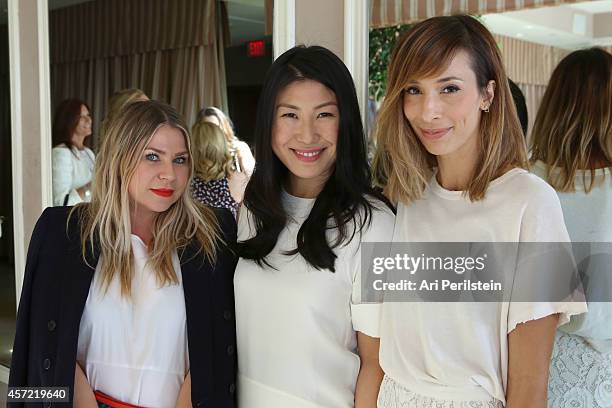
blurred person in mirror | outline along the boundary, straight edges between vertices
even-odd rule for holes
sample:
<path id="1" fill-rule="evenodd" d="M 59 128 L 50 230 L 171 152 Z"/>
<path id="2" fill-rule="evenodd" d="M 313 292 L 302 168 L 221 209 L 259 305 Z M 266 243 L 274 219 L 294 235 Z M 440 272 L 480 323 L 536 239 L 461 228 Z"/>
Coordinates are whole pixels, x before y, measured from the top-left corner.
<path id="1" fill-rule="evenodd" d="M 560 327 L 557 332 L 550 369 L 549 392 L 549 407 L 569 407 L 578 394 L 586 402 L 586 406 L 597 408 L 612 406 L 612 298 L 612 197 L 612 55 L 599 47 L 574 51 L 564 58 L 553 72 L 536 118 L 532 134 L 532 171 L 552 185 L 558 193 L 569 234 L 578 249 L 577 257 L 589 308 L 589 313 L 572 317 L 569 323 Z"/>
<path id="2" fill-rule="evenodd" d="M 11 387 L 34 387 L 47 386 L 68 387 L 74 407 L 174 407 L 209 406 L 219 408 L 234 408 L 235 372 L 236 367 L 234 305 L 232 280 L 236 259 L 226 246 L 235 240 L 236 223 L 228 210 L 201 207 L 192 197 L 188 188 L 193 172 L 189 136 L 183 121 L 172 107 L 156 101 L 142 101 L 131 104 L 110 123 L 98 157 L 90 203 L 46 209 L 37 222 L 30 242 L 17 320 L 9 383 Z M 23 407 L 21 402 L 9 407 Z"/>
<path id="3" fill-rule="evenodd" d="M 52 131 L 52 177 L 53 205 L 58 206 L 74 205 L 83 202 L 91 201 L 91 184 L 95 163 L 95 156 L 92 150 L 85 145 L 86 139 L 92 135 L 92 119 L 89 107 L 86 103 L 78 99 L 66 99 L 59 104 L 55 114 Z"/>
<path id="4" fill-rule="evenodd" d="M 248 178 L 245 172 L 236 171 L 234 167 L 234 158 L 231 153 L 230 145 L 220 127 L 210 122 L 201 120 L 194 125 L 191 132 L 194 167 L 194 176 L 191 187 L 194 198 L 203 204 L 218 208 L 227 208 L 236 217 L 239 206 L 242 201 Z"/>
<path id="5" fill-rule="evenodd" d="M 208 107 L 200 111 L 197 116 L 196 122 L 204 121 L 212 123 L 220 127 L 224 133 L 229 144 L 231 153 L 233 158 L 233 171 L 238 172 L 245 172 L 249 179 L 255 167 L 255 159 L 248 144 L 238 139 L 234 132 L 233 126 L 229 118 L 219 109 L 215 107 Z"/>
<path id="6" fill-rule="evenodd" d="M 519 87 L 515 82 L 508 78 L 508 82 L 512 97 L 514 102 L 521 127 L 524 136 L 527 137 L 528 127 L 528 112 L 525 97 L 523 93 Z"/>
<path id="7" fill-rule="evenodd" d="M 130 88 L 126 89 L 123 89 L 116 92 L 109 98 L 107 114 L 103 120 L 100 129 L 99 135 L 97 141 L 97 147 L 101 146 L 103 139 L 108 127 L 108 124 L 128 105 L 133 102 L 149 100 L 148 96 L 141 89 L 135 88 Z"/>

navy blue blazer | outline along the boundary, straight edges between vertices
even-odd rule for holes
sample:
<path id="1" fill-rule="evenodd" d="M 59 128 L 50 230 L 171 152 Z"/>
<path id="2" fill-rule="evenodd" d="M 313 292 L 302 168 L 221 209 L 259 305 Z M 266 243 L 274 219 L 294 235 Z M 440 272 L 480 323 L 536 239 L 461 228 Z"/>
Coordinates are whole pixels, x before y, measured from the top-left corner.
<path id="1" fill-rule="evenodd" d="M 25 274 L 18 312 L 9 382 L 9 386 L 68 386 L 72 401 L 79 325 L 99 255 L 99 249 L 87 250 L 88 265 L 83 261 L 78 214 L 74 214 L 66 225 L 70 207 L 53 207 L 45 210 L 36 224 L 28 250 Z M 233 287 L 233 276 L 237 259 L 228 246 L 218 243 L 216 265 L 211 265 L 192 243 L 179 253 L 185 300 L 193 407 L 235 408 L 236 344 Z M 228 245 L 236 241 L 236 223 L 228 210 L 214 209 L 224 240 Z M 10 407 L 41 407 L 43 403 L 11 403 Z M 45 407 L 72 407 L 71 403 L 45 403 Z"/>

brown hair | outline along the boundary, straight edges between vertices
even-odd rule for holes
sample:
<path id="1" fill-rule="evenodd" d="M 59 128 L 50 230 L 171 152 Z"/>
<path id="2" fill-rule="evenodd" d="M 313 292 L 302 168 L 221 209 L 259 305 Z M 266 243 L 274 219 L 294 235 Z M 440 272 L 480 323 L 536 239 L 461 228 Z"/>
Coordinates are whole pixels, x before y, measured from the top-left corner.
<path id="1" fill-rule="evenodd" d="M 137 88 L 130 88 L 117 91 L 110 97 L 109 101 L 108 112 L 101 125 L 100 132 L 101 139 L 98 142 L 98 147 L 102 142 L 101 138 L 103 138 L 111 121 L 128 105 L 133 102 L 143 100 L 147 100 L 149 99 L 143 91 Z"/>
<path id="2" fill-rule="evenodd" d="M 73 134 L 79 122 L 81 115 L 81 107 L 85 106 L 91 115 L 91 110 L 85 102 L 79 99 L 73 98 L 64 100 L 57 106 L 54 118 L 52 130 L 52 145 L 56 146 L 60 144 L 65 144 L 72 151 L 73 144 L 71 140 Z"/>
<path id="3" fill-rule="evenodd" d="M 482 114 L 479 127 L 480 143 L 480 157 L 466 191 L 472 201 L 483 199 L 489 183 L 511 167 L 528 167 L 526 146 L 508 84 L 501 57 L 494 39 L 488 30 L 474 17 L 463 15 L 431 18 L 417 24 L 403 35 L 393 51 L 389 67 L 387 93 L 381 107 L 376 127 L 377 150 L 374 161 L 374 172 L 375 182 L 383 187 L 391 200 L 408 203 L 421 198 L 436 163 L 435 157 L 424 148 L 405 117 L 403 110 L 404 89 L 409 81 L 438 74 L 446 68 L 458 52 L 464 51 L 469 55 L 478 86 L 484 94 L 489 81 L 495 81 L 495 95 L 489 107 L 489 113 Z"/>
<path id="4" fill-rule="evenodd" d="M 603 162 L 608 166 L 612 166 L 612 55 L 598 47 L 573 52 L 564 58 L 558 65 L 553 72 L 535 120 L 532 145 L 532 161 L 540 160 L 547 164 L 547 179 L 552 186 L 559 191 L 574 191 L 576 172 L 582 169 L 590 169 L 590 180 L 586 180 L 588 172 L 583 172 L 583 177 L 585 192 L 590 192 L 594 186 L 597 162 Z"/>
<path id="5" fill-rule="evenodd" d="M 191 134 L 193 159 L 194 165 L 194 174 L 205 181 L 218 180 L 229 176 L 232 167 L 233 159 L 230 151 L 229 144 L 221 128 L 210 122 L 200 121 L 193 126 Z"/>

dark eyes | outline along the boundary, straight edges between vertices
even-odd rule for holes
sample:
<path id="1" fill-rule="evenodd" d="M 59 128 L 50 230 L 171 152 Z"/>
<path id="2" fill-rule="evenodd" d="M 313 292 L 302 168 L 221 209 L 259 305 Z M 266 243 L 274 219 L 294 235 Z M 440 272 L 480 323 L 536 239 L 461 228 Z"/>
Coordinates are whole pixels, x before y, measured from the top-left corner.
<path id="1" fill-rule="evenodd" d="M 155 153 L 149 153 L 145 155 L 146 160 L 155 162 L 160 161 L 159 155 Z M 178 156 L 180 157 L 176 157 L 173 161 L 175 164 L 179 164 L 181 165 L 187 163 L 188 159 L 186 156 Z"/>
<path id="2" fill-rule="evenodd" d="M 445 87 L 444 87 L 441 92 L 441 93 L 446 94 L 450 94 L 458 92 L 461 89 L 455 85 L 450 85 Z M 405 94 L 412 95 L 416 95 L 421 93 L 421 91 L 416 87 L 409 87 L 404 90 Z"/>
<path id="3" fill-rule="evenodd" d="M 330 112 L 322 112 L 317 115 L 317 118 L 324 118 L 331 117 L 335 117 L 335 114 Z M 283 114 L 280 116 L 293 119 L 297 119 L 298 117 L 296 113 L 290 112 L 288 112 Z"/>

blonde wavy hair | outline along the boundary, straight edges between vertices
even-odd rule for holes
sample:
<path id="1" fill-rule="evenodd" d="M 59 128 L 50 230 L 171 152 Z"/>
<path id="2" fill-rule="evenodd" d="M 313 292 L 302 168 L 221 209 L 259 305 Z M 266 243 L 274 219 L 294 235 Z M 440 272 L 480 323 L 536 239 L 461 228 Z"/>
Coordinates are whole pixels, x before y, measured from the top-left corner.
<path id="1" fill-rule="evenodd" d="M 128 187 L 142 159 L 144 150 L 157 130 L 164 125 L 179 129 L 183 134 L 191 158 L 191 148 L 188 133 L 182 120 L 174 109 L 158 101 L 139 101 L 131 104 L 109 123 L 108 131 L 96 160 L 91 203 L 78 205 L 72 210 L 71 215 L 80 209 L 82 255 L 86 262 L 87 244 L 93 252 L 95 243 L 100 246 L 102 285 L 105 292 L 114 278 L 119 277 L 122 296 L 130 297 L 132 280 L 134 275 L 133 256 L 131 244 L 130 200 Z M 190 158 L 190 175 L 188 183 L 182 196 L 164 212 L 157 214 L 154 221 L 152 241 L 149 245 L 149 264 L 154 272 L 160 286 L 179 282 L 172 264 L 172 255 L 174 250 L 179 252 L 194 240 L 209 262 L 213 262 L 216 254 L 215 247 L 220 238 L 216 218 L 212 210 L 200 206 L 192 199 L 189 188 L 193 172 L 193 162 Z"/>
<path id="2" fill-rule="evenodd" d="M 103 139 L 110 122 L 119 115 L 120 112 L 128 105 L 133 102 L 145 100 L 149 99 L 142 89 L 134 88 L 130 88 L 128 89 L 124 89 L 116 92 L 110 97 L 109 101 L 108 112 L 101 125 L 100 132 L 101 138 Z M 99 146 L 101 146 L 101 140 L 99 142 Z"/>
<path id="3" fill-rule="evenodd" d="M 465 15 L 430 18 L 415 25 L 399 40 L 393 51 L 388 71 L 387 92 L 378 115 L 375 134 L 377 148 L 373 165 L 374 183 L 381 186 L 392 201 L 408 204 L 421 198 L 431 177 L 437 159 L 426 150 L 414 132 L 403 111 L 404 90 L 410 81 L 430 77 L 443 72 L 458 52 L 466 51 L 471 60 L 471 67 L 475 74 L 478 86 L 485 95 L 487 85 L 491 80 L 495 82 L 495 95 L 489 107 L 489 112 L 481 114 L 479 129 L 479 159 L 466 191 L 472 201 L 482 200 L 490 182 L 512 167 L 528 168 L 526 146 L 511 94 L 500 54 L 494 39 L 488 30 L 475 18 Z"/>
<path id="4" fill-rule="evenodd" d="M 595 170 L 599 163 L 608 166 L 612 166 L 612 55 L 601 48 L 592 48 L 573 52 L 564 58 L 553 71 L 534 123 L 531 161 L 540 160 L 547 164 L 547 180 L 556 190 L 566 192 L 574 191 L 577 170 L 590 170 L 590 179 L 587 171 L 582 174 L 586 193 L 591 191 L 596 181 Z"/>
<path id="5" fill-rule="evenodd" d="M 191 138 L 194 168 L 195 175 L 205 181 L 218 180 L 229 176 L 232 168 L 233 160 L 227 139 L 222 129 L 211 122 L 199 121 L 192 127 Z"/>

